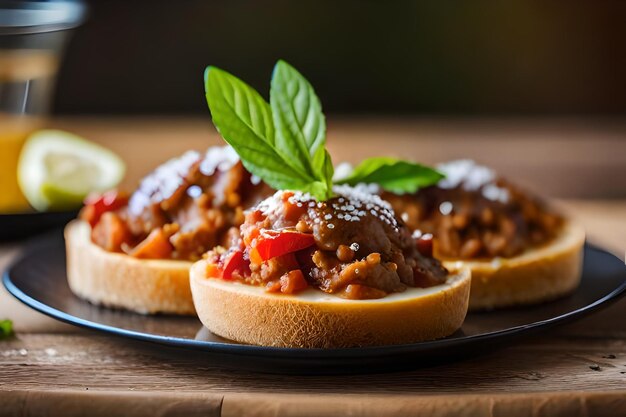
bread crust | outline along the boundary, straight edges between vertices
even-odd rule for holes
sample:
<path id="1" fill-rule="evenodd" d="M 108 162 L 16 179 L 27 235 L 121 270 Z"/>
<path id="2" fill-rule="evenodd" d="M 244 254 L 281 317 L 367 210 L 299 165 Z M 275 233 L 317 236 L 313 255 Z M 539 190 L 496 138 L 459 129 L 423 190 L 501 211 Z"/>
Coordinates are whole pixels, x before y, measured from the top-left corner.
<path id="1" fill-rule="evenodd" d="M 490 261 L 443 261 L 444 265 L 450 269 L 467 267 L 471 269 L 472 279 L 469 311 L 490 310 L 514 306 L 535 304 L 556 299 L 571 293 L 579 286 L 582 270 L 583 249 L 585 238 L 584 230 L 578 225 L 566 221 L 557 237 L 546 246 L 531 249 L 521 255 L 511 258 L 495 258 Z"/>
<path id="2" fill-rule="evenodd" d="M 346 300 L 311 288 L 295 295 L 269 294 L 263 287 L 206 277 L 207 261 L 199 261 L 193 265 L 190 273 L 191 289 L 199 318 L 210 331 L 220 336 L 243 343 L 267 346 L 309 348 L 330 348 L 400 344 L 443 338 L 453 333 L 462 325 L 467 311 L 470 286 L 470 271 L 466 269 L 449 278 L 446 284 L 426 289 L 411 288 L 402 293 L 395 293 L 378 300 Z"/>
<path id="3" fill-rule="evenodd" d="M 65 227 L 65 236 L 67 259 L 67 275 L 70 288 L 74 294 L 95 304 L 125 309 L 144 314 L 166 313 L 170 314 L 191 315 L 195 313 L 189 283 L 189 269 L 192 262 L 172 260 L 143 260 L 134 258 L 124 254 L 108 252 L 93 243 L 90 237 L 90 226 L 84 221 L 74 220 Z"/>

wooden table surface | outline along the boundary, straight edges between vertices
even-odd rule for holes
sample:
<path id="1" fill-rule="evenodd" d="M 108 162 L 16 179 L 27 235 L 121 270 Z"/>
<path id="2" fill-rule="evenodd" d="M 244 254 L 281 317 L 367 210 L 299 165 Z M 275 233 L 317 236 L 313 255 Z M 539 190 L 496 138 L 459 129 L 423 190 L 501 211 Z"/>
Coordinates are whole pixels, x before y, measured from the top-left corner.
<path id="1" fill-rule="evenodd" d="M 577 322 L 468 360 L 397 373 L 349 376 L 281 376 L 223 369 L 213 360 L 149 344 L 103 335 L 57 322 L 21 305 L 1 288 L 0 293 L 0 318 L 13 318 L 17 337 L 0 343 L 0 415 L 84 415 L 124 415 L 320 416 L 324 415 L 387 416 L 427 415 L 544 416 L 626 415 L 626 299 Z M 626 243 L 626 188 L 623 175 L 626 168 L 625 125 L 566 121 L 539 122 L 535 121 L 484 122 L 435 120 L 393 123 L 389 120 L 369 123 L 368 128 L 352 121 L 338 121 L 331 127 L 330 149 L 341 158 L 354 160 L 366 154 L 397 153 L 429 162 L 467 155 L 490 164 L 549 195 L 565 196 L 557 202 L 587 228 L 590 239 L 605 246 L 623 260 Z M 218 141 L 205 119 L 68 119 L 54 124 L 108 145 L 124 156 L 129 164 L 128 187 L 159 161 L 188 148 L 201 148 Z M 21 248 L 20 242 L 0 246 L 0 269 L 4 269 Z M 584 170 L 585 184 L 594 190 L 570 184 L 576 170 Z M 561 148 L 556 164 L 543 153 Z M 619 199 L 598 199 L 598 189 Z M 598 183 L 612 177 L 611 185 Z"/>

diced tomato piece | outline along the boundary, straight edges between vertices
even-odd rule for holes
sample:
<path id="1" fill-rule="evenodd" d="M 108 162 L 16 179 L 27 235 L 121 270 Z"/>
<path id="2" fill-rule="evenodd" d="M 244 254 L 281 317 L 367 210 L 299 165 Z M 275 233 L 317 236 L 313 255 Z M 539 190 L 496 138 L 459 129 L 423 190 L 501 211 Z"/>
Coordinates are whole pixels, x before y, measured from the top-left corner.
<path id="1" fill-rule="evenodd" d="M 278 232 L 276 231 L 267 230 L 260 233 L 256 240 L 256 246 L 251 248 L 250 255 L 251 262 L 255 262 L 259 259 L 265 261 L 285 254 L 295 252 L 313 246 L 315 242 L 313 235 L 309 234 L 287 231 Z"/>
<path id="2" fill-rule="evenodd" d="M 247 232 L 243 237 L 243 243 L 246 245 L 250 245 L 252 241 L 256 238 L 257 238 L 260 233 L 259 229 L 255 227 L 256 228 L 252 228 L 249 230 Z"/>
<path id="3" fill-rule="evenodd" d="M 283 202 L 283 215 L 286 221 L 291 221 L 295 222 L 306 212 L 306 208 L 303 204 L 299 207 L 295 204 L 291 203 L 291 202 L 287 200 Z"/>
<path id="4" fill-rule="evenodd" d="M 308 284 L 301 270 L 297 269 L 289 271 L 280 278 L 280 291 L 285 294 L 292 294 L 303 290 L 307 288 Z"/>
<path id="5" fill-rule="evenodd" d="M 99 194 L 90 194 L 84 201 L 85 206 L 81 213 L 81 218 L 89 223 L 92 228 L 98 223 L 102 215 L 106 212 L 114 211 L 128 204 L 129 199 L 127 194 L 116 190 L 112 190 Z"/>
<path id="6" fill-rule="evenodd" d="M 275 280 L 277 281 L 271 281 L 266 284 L 265 288 L 267 292 L 273 293 L 280 292 L 281 290 L 281 284 L 280 280 Z"/>
<path id="7" fill-rule="evenodd" d="M 222 271 L 222 278 L 227 279 L 231 279 L 233 272 L 237 271 L 240 275 L 244 275 L 245 273 L 250 271 L 250 264 L 249 260 L 245 259 L 243 250 L 238 249 L 230 253 L 226 259 L 225 258 L 224 265 Z"/>
<path id="8" fill-rule="evenodd" d="M 256 247 L 253 247 L 249 249 L 249 254 L 250 262 L 256 265 L 258 265 L 262 264 L 264 260 L 263 259 L 259 253 Z"/>
<path id="9" fill-rule="evenodd" d="M 217 264 L 209 263 L 206 270 L 207 277 L 212 278 L 221 278 L 222 276 L 222 271 Z"/>
<path id="10" fill-rule="evenodd" d="M 91 227 L 93 231 L 93 229 L 98 222 L 99 221 L 99 217 L 97 218 L 96 210 L 94 206 L 90 205 L 86 205 L 80 210 L 79 214 L 79 218 L 84 221 L 85 221 L 90 224 Z"/>
<path id="11" fill-rule="evenodd" d="M 173 248 L 166 233 L 160 227 L 152 231 L 149 235 L 132 250 L 129 255 L 139 258 L 148 259 L 165 259 L 170 258 L 173 251 Z"/>
<path id="12" fill-rule="evenodd" d="M 92 229 L 91 234 L 92 241 L 106 250 L 112 252 L 118 252 L 122 251 L 122 245 L 129 243 L 132 239 L 132 235 L 126 223 L 115 212 L 104 212 L 100 220 Z"/>

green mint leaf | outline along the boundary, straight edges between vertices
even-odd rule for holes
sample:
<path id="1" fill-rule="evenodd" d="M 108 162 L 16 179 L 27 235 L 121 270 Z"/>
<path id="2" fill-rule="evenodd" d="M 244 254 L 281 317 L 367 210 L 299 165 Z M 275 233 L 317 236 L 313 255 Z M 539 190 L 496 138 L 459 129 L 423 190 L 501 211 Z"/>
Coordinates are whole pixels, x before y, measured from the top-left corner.
<path id="1" fill-rule="evenodd" d="M 326 126 L 319 99 L 310 83 L 294 68 L 280 59 L 275 66 L 272 77 L 270 95 L 270 102 L 275 129 L 276 148 L 285 153 L 284 157 L 300 160 L 302 165 L 307 168 L 308 173 L 321 182 L 327 184 L 328 198 L 332 193 L 332 183 L 328 179 L 328 168 L 332 169 L 332 164 L 327 163 L 329 157 L 325 149 L 326 135 Z"/>
<path id="2" fill-rule="evenodd" d="M 205 73 L 205 82 L 206 96 L 215 126 L 225 141 L 231 145 L 239 155 L 245 167 L 253 174 L 258 176 L 274 189 L 290 189 L 299 190 L 315 180 L 298 161 L 285 159 L 276 149 L 274 128 L 270 106 L 254 89 L 242 81 L 228 73 L 216 67 L 208 67 Z"/>
<path id="3" fill-rule="evenodd" d="M 330 189 L 330 193 L 332 193 L 332 189 L 334 172 L 334 166 L 330 155 L 328 151 L 324 149 L 323 158 L 323 174 L 325 178 L 325 182 Z"/>
<path id="4" fill-rule="evenodd" d="M 422 188 L 435 184 L 445 176 L 433 169 L 423 165 L 388 157 L 377 157 L 367 159 L 361 162 L 347 177 L 336 180 L 336 184 L 344 184 L 355 185 L 359 183 L 373 183 L 377 184 L 387 191 L 398 193 L 413 193 Z"/>
<path id="5" fill-rule="evenodd" d="M 8 338 L 13 335 L 13 324 L 11 320 L 6 319 L 4 320 L 0 320 L 0 340 Z"/>
<path id="6" fill-rule="evenodd" d="M 279 61 L 274 72 L 272 83 L 272 106 L 265 101 L 257 91 L 236 77 L 218 68 L 210 66 L 205 72 L 205 93 L 214 124 L 224 140 L 234 148 L 246 169 L 276 189 L 298 190 L 308 192 L 317 199 L 322 201 L 332 196 L 332 180 L 333 166 L 325 147 L 325 123 L 320 103 L 311 86 L 298 72 L 283 61 Z"/>

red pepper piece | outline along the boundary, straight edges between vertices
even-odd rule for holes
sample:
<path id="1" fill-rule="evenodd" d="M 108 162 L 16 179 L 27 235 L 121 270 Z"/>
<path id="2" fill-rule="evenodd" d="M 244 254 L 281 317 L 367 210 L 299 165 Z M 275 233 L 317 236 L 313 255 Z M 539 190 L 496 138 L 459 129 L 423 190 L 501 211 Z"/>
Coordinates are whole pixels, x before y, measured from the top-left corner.
<path id="1" fill-rule="evenodd" d="M 250 271 L 249 260 L 244 258 L 244 251 L 239 249 L 234 251 L 225 259 L 224 264 L 222 271 L 222 279 L 232 279 L 233 272 L 238 271 L 242 275 Z"/>
<path id="2" fill-rule="evenodd" d="M 89 223 L 92 228 L 98 223 L 101 217 L 105 212 L 114 211 L 127 205 L 129 200 L 128 195 L 115 190 L 111 190 L 100 194 L 90 194 L 84 201 L 85 206 L 81 213 L 81 218 Z"/>
<path id="3" fill-rule="evenodd" d="M 313 246 L 315 242 L 313 235 L 304 233 L 285 231 L 280 232 L 269 230 L 265 230 L 260 233 L 256 240 L 256 246 L 253 248 L 264 262 L 265 261 L 285 254 L 295 252 Z"/>

